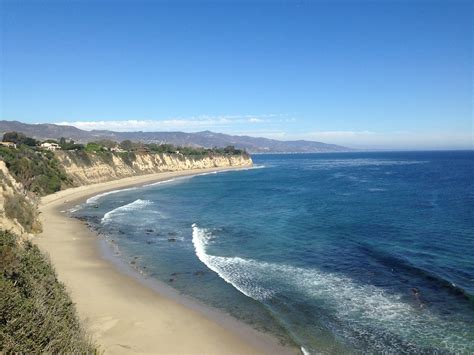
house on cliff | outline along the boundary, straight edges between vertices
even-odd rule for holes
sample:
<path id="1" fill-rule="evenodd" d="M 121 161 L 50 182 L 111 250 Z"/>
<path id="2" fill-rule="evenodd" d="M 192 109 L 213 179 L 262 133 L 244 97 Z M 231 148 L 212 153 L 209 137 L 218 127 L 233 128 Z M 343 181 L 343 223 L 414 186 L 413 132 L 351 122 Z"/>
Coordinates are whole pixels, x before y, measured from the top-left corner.
<path id="1" fill-rule="evenodd" d="M 59 150 L 60 148 L 59 144 L 55 143 L 53 143 L 45 142 L 40 145 L 40 147 L 47 150 L 54 151 Z"/>

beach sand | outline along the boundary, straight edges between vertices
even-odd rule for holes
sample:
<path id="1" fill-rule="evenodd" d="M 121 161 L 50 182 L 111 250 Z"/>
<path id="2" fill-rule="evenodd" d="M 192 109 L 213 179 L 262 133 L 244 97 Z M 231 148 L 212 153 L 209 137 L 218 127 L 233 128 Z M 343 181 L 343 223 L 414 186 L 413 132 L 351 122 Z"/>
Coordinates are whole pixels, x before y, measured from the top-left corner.
<path id="1" fill-rule="evenodd" d="M 275 338 L 259 332 L 227 316 L 223 316 L 224 321 L 219 321 L 209 313 L 201 312 L 195 307 L 189 307 L 168 294 L 163 294 L 147 286 L 129 272 L 122 272 L 101 253 L 97 236 L 81 221 L 68 217 L 61 211 L 84 201 L 89 197 L 106 191 L 168 179 L 175 177 L 205 172 L 205 170 L 191 171 L 187 171 L 146 175 L 69 189 L 44 197 L 41 202 L 40 208 L 43 231 L 34 241 L 51 259 L 60 280 L 65 283 L 87 332 L 105 353 L 156 353 L 219 354 L 294 353 L 294 349 L 282 347 Z"/>

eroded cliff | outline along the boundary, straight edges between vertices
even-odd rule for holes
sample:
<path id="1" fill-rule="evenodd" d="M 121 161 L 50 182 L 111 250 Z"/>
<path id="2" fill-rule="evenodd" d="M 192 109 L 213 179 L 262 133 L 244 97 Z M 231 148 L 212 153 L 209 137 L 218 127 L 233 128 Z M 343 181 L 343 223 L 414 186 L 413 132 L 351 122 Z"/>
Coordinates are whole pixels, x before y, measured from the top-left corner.
<path id="1" fill-rule="evenodd" d="M 55 153 L 57 158 L 69 177 L 72 178 L 75 185 L 82 185 L 108 181 L 126 177 L 169 171 L 177 171 L 193 169 L 205 169 L 219 167 L 247 167 L 252 166 L 253 162 L 249 156 L 245 154 L 239 155 L 225 155 L 203 156 L 195 157 L 179 154 L 135 153 L 113 153 L 109 152 L 97 153 L 59 151 Z"/>

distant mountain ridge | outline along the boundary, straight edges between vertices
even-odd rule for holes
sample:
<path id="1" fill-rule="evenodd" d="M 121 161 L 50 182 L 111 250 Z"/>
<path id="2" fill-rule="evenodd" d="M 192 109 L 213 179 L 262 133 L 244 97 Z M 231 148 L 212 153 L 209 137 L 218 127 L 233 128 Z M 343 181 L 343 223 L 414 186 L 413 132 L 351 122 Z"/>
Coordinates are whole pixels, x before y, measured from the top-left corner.
<path id="1" fill-rule="evenodd" d="M 335 152 L 350 151 L 350 148 L 345 147 L 333 144 L 328 144 L 320 142 L 300 140 L 294 141 L 282 141 L 259 137 L 230 135 L 208 131 L 192 133 L 178 132 L 118 132 L 106 130 L 97 130 L 87 131 L 71 126 L 51 124 L 28 124 L 16 121 L 6 121 L 4 120 L 0 122 L 0 133 L 11 131 L 21 132 L 28 136 L 43 140 L 48 139 L 58 139 L 61 137 L 83 143 L 101 139 L 108 139 L 120 142 L 124 140 L 139 141 L 146 143 L 167 143 L 176 145 L 211 148 L 232 145 L 239 149 L 245 149 L 250 153 L 301 153 L 324 152 Z"/>

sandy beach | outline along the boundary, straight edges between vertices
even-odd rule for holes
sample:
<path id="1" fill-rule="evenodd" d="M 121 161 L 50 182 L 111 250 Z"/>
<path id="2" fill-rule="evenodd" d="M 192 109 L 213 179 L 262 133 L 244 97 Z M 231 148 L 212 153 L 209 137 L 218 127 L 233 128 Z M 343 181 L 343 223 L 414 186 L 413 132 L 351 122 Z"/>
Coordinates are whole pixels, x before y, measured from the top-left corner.
<path id="1" fill-rule="evenodd" d="M 40 208 L 43 231 L 34 241 L 50 258 L 56 269 L 60 281 L 64 282 L 77 308 L 80 317 L 87 331 L 105 353 L 146 353 L 229 354 L 288 353 L 293 350 L 280 346 L 274 337 L 259 332 L 229 317 L 212 316 L 212 313 L 218 311 L 202 312 L 198 308 L 174 299 L 171 292 L 160 293 L 133 276 L 133 272 L 123 272 L 101 253 L 97 236 L 81 221 L 68 217 L 61 211 L 84 201 L 89 197 L 103 192 L 172 178 L 224 169 L 194 170 L 146 175 L 69 189 L 44 197 L 41 202 Z"/>

